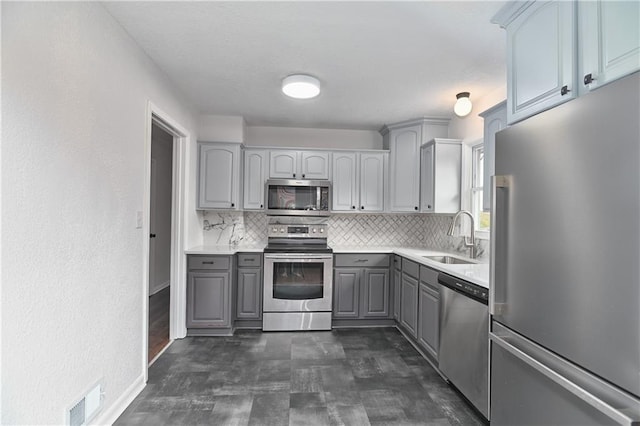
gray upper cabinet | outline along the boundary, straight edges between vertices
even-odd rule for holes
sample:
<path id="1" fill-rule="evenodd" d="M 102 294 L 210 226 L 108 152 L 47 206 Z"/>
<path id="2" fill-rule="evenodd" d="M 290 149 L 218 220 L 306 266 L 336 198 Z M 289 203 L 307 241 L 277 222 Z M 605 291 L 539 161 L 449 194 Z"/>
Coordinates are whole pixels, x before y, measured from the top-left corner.
<path id="1" fill-rule="evenodd" d="M 636 1 L 567 1 L 555 0 L 547 1 L 508 2 L 491 20 L 507 30 L 507 122 L 511 124 L 562 103 L 619 78 L 640 70 L 640 3 Z"/>
<path id="2" fill-rule="evenodd" d="M 508 2 L 492 20 L 507 30 L 507 107 L 508 123 L 513 123 L 577 97 L 578 88 L 576 82 L 577 69 L 576 40 L 576 3 L 572 1 L 542 1 L 533 3 L 517 2 Z"/>
<path id="3" fill-rule="evenodd" d="M 388 154 L 384 152 L 335 152 L 332 154 L 333 162 L 332 172 L 333 196 L 332 211 L 357 212 L 383 212 L 384 206 L 385 167 Z"/>
<path id="4" fill-rule="evenodd" d="M 578 76 L 580 93 L 585 93 L 640 69 L 640 2 L 636 1 L 583 1 L 578 3 L 578 24 L 579 72 Z"/>
<path id="5" fill-rule="evenodd" d="M 431 213 L 455 213 L 460 210 L 461 175 L 462 141 L 454 139 L 434 139 L 422 147 L 421 152 L 421 211 Z"/>
<path id="6" fill-rule="evenodd" d="M 240 206 L 240 183 L 241 169 L 240 165 L 241 149 L 241 144 L 206 142 L 198 142 L 198 188 L 197 209 L 231 209 L 238 210 Z"/>
<path id="7" fill-rule="evenodd" d="M 388 182 L 389 186 L 388 195 L 389 201 L 388 210 L 392 212 L 418 212 L 420 208 L 420 149 L 423 144 L 436 137 L 448 137 L 448 120 L 434 119 L 419 119 L 386 126 L 381 130 L 383 137 L 383 147 L 389 150 L 389 177 Z"/>
<path id="8" fill-rule="evenodd" d="M 483 210 L 488 211 L 491 207 L 491 202 L 490 198 L 491 190 L 491 178 L 494 174 L 495 166 L 494 167 L 495 153 L 495 140 L 497 132 L 507 127 L 507 112 L 506 101 L 504 101 L 478 115 L 484 119 L 484 135 L 483 139 L 484 151 L 484 165 L 483 188 Z"/>
<path id="9" fill-rule="evenodd" d="M 281 150 L 271 150 L 270 155 L 269 178 L 296 179 L 329 179 L 330 153 L 325 151 L 303 151 Z"/>
<path id="10" fill-rule="evenodd" d="M 264 150 L 246 149 L 244 152 L 243 208 L 246 210 L 263 210 L 265 199 L 264 195 L 265 187 L 265 183 L 268 177 L 268 151 Z"/>

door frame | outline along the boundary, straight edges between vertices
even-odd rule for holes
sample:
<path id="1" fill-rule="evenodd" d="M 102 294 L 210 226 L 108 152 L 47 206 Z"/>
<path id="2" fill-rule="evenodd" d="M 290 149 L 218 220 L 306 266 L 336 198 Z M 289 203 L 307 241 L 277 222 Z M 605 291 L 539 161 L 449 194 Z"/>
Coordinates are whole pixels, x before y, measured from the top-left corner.
<path id="1" fill-rule="evenodd" d="M 146 133 L 144 147 L 144 169 L 143 222 L 143 273 L 142 280 L 143 296 L 142 323 L 143 327 L 142 340 L 142 361 L 145 384 L 148 379 L 148 351 L 149 329 L 148 325 L 149 309 L 149 245 L 150 223 L 151 180 L 151 142 L 152 124 L 155 124 L 173 136 L 171 228 L 170 293 L 169 324 L 169 340 L 186 337 L 186 309 L 186 258 L 184 254 L 184 245 L 186 233 L 186 225 L 185 214 L 187 202 L 187 155 L 191 140 L 190 133 L 168 114 L 149 101 L 147 106 L 146 117 Z"/>

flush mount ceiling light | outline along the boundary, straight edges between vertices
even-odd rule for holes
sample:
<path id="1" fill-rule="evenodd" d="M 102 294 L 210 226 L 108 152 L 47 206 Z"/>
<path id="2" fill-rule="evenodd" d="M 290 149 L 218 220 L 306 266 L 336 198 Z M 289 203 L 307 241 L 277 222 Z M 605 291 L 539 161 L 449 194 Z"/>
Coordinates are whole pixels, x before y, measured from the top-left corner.
<path id="1" fill-rule="evenodd" d="M 471 112 L 472 108 L 472 104 L 469 98 L 471 93 L 467 92 L 461 92 L 456 95 L 457 100 L 454 106 L 454 111 L 457 116 L 462 117 L 466 116 Z"/>
<path id="2" fill-rule="evenodd" d="M 291 75 L 283 79 L 282 84 L 282 90 L 284 94 L 290 97 L 298 99 L 308 99 L 316 97 L 320 92 L 320 82 L 317 78 L 307 75 L 298 74 L 294 75 Z"/>

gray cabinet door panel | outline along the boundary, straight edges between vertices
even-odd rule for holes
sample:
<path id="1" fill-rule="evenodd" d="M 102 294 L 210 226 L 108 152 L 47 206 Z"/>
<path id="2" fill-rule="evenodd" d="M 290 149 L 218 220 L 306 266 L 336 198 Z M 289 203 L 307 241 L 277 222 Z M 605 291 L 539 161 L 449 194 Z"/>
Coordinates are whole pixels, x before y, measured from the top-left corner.
<path id="1" fill-rule="evenodd" d="M 187 305 L 187 327 L 202 327 L 206 328 L 225 327 L 230 327 L 230 277 L 228 272 L 190 272 L 188 275 L 187 292 L 188 296 Z"/>
<path id="2" fill-rule="evenodd" d="M 415 338 L 417 334 L 418 292 L 418 281 L 407 274 L 403 273 L 402 276 L 401 301 L 401 318 L 400 316 L 401 325 L 409 332 L 411 336 Z"/>
<path id="3" fill-rule="evenodd" d="M 363 310 L 362 315 L 365 317 L 389 317 L 389 272 L 385 269 L 364 269 L 364 275 Z"/>
<path id="4" fill-rule="evenodd" d="M 262 279 L 261 268 L 238 268 L 238 275 L 236 317 L 239 319 L 261 319 Z"/>
<path id="5" fill-rule="evenodd" d="M 229 256 L 210 256 L 188 255 L 188 270 L 229 270 L 231 262 Z"/>
<path id="6" fill-rule="evenodd" d="M 433 290 L 430 286 L 420 282 L 419 303 L 418 341 L 437 361 L 438 355 L 439 323 L 439 294 L 437 290 Z"/>
<path id="7" fill-rule="evenodd" d="M 417 263 L 404 258 L 402 258 L 402 269 L 403 273 L 408 275 L 414 278 L 419 278 L 419 266 Z"/>
<path id="8" fill-rule="evenodd" d="M 334 270 L 334 289 L 333 316 L 336 318 L 357 318 L 359 315 L 359 290 L 361 275 L 361 269 L 340 268 Z"/>
<path id="9" fill-rule="evenodd" d="M 240 253 L 236 256 L 238 256 L 238 267 L 260 267 L 262 264 L 262 253 Z"/>
<path id="10" fill-rule="evenodd" d="M 439 291 L 438 276 L 439 272 L 430 268 L 420 265 L 420 278 L 421 284 L 426 284 L 433 288 L 436 292 Z"/>

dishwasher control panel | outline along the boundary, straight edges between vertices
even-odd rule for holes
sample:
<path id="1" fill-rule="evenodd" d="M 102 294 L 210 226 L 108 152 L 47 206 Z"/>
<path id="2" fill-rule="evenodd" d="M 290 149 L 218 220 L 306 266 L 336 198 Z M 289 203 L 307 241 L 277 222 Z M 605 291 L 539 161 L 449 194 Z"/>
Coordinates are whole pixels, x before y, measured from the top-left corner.
<path id="1" fill-rule="evenodd" d="M 468 296 L 485 304 L 488 304 L 488 289 L 477 285 L 443 273 L 438 274 L 438 282 L 443 285 Z"/>

